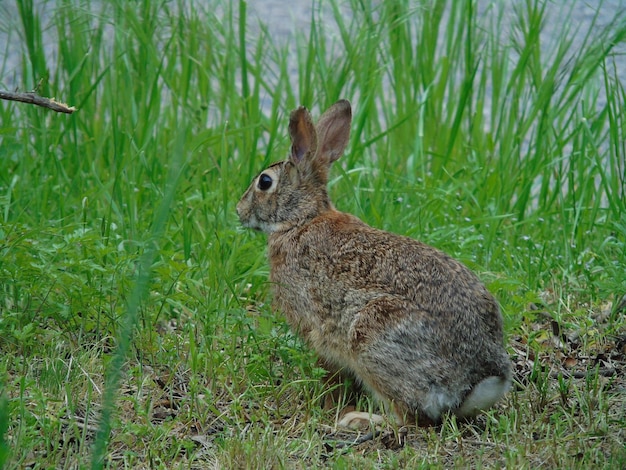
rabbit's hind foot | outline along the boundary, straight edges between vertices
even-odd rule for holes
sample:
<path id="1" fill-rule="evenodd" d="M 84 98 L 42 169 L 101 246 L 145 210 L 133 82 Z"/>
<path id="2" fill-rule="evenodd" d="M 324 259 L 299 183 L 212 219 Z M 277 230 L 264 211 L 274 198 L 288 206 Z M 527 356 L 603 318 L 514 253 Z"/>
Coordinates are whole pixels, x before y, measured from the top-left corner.
<path id="1" fill-rule="evenodd" d="M 367 412 L 351 411 L 344 414 L 338 422 L 336 426 L 357 430 L 366 430 L 384 424 L 384 418 L 380 415 Z"/>

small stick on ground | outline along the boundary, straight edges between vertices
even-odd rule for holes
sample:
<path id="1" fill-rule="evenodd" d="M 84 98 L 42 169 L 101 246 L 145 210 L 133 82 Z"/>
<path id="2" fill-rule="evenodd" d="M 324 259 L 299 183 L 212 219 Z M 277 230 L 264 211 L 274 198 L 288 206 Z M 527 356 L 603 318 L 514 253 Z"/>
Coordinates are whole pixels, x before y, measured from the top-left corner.
<path id="1" fill-rule="evenodd" d="M 0 91 L 0 99 L 12 101 L 16 101 L 39 106 L 50 109 L 57 112 L 71 114 L 76 110 L 73 106 L 71 107 L 63 103 L 58 102 L 53 98 L 47 98 L 40 96 L 33 92 L 16 92 Z"/>
<path id="2" fill-rule="evenodd" d="M 335 441 L 333 447 L 336 449 L 340 449 L 346 447 L 358 446 L 363 443 L 374 439 L 381 435 L 382 431 L 378 430 L 377 431 L 368 433 L 360 436 L 352 441 Z"/>

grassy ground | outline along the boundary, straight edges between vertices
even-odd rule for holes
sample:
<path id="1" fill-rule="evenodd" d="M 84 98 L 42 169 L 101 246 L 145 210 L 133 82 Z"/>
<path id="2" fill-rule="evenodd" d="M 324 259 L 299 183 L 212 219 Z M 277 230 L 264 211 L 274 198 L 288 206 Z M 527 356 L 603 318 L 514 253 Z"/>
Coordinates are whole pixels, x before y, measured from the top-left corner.
<path id="1" fill-rule="evenodd" d="M 13 81 L 79 108 L 71 117 L 20 103 L 0 102 L 0 468 L 400 468 L 404 467 L 619 468 L 626 467 L 626 194 L 626 92 L 610 62 L 613 49 L 626 41 L 626 17 L 618 13 L 611 25 L 570 32 L 565 10 L 554 45 L 543 45 L 544 1 L 516 1 L 513 15 L 505 16 L 496 8 L 480 12 L 471 1 L 330 1 L 316 7 L 310 27 L 285 44 L 247 15 L 245 2 L 119 1 L 97 3 L 66 1 L 48 5 L 54 16 L 43 19 L 27 0 L 17 0 L 14 19 L 1 14 L 0 27 L 19 38 L 21 65 L 15 74 L 1 61 L 0 82 Z M 358 434 L 335 428 L 335 413 L 320 409 L 323 394 L 313 354 L 286 328 L 279 313 L 270 310 L 263 236 L 240 229 L 234 206 L 252 177 L 267 164 L 287 154 L 287 112 L 302 103 L 317 112 L 342 96 L 351 100 L 355 111 L 352 142 L 342 164 L 332 170 L 331 193 L 337 205 L 376 226 L 424 240 L 459 258 L 477 272 L 501 302 L 517 382 L 515 390 L 496 408 L 470 425 L 450 419 L 438 428 L 410 430 L 405 446 L 397 446 L 392 422 L 378 439 L 351 446 Z M 58 52 L 51 58 L 40 53 L 45 44 Z M 573 34 L 584 40 L 572 48 Z M 377 406 L 363 398 L 363 409 Z"/>

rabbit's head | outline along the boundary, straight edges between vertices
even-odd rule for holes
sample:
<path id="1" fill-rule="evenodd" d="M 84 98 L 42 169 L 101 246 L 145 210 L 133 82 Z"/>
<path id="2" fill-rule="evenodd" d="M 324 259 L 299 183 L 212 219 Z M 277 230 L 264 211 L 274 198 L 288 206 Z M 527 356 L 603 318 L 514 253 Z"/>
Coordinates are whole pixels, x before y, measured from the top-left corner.
<path id="1" fill-rule="evenodd" d="M 246 227 L 270 233 L 301 225 L 332 207 L 326 187 L 330 165 L 342 155 L 349 140 L 351 117 L 350 103 L 346 100 L 340 100 L 329 108 L 314 126 L 309 111 L 302 106 L 290 114 L 289 131 L 292 144 L 290 154 L 287 160 L 273 164 L 260 173 L 253 181 L 237 205 L 237 212 L 242 223 Z"/>

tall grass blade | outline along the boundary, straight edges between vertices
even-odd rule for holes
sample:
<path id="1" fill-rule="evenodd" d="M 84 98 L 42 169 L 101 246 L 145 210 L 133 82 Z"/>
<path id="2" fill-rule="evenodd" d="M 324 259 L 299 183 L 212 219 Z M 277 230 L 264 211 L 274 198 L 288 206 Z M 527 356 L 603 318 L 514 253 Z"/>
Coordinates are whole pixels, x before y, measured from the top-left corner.
<path id="1" fill-rule="evenodd" d="M 186 132 L 181 132 L 175 142 L 169 159 L 171 166 L 162 200 L 157 208 L 149 236 L 145 241 L 144 253 L 139 260 L 137 274 L 120 327 L 116 340 L 116 348 L 107 369 L 105 387 L 103 392 L 101 413 L 99 427 L 95 440 L 91 461 L 91 468 L 95 470 L 104 468 L 107 446 L 112 427 L 120 381 L 124 373 L 124 365 L 130 350 L 135 330 L 138 326 L 139 310 L 147 295 L 152 274 L 153 265 L 159 253 L 159 246 L 162 240 L 181 176 L 184 168 L 183 164 L 184 144 L 187 137 Z"/>

